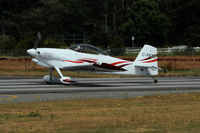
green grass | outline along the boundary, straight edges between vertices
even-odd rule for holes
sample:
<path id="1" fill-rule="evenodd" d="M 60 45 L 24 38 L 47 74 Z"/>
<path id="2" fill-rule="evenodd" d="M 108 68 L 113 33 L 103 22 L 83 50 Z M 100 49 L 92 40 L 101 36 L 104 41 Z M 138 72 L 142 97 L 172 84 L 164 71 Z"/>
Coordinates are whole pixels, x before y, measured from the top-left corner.
<path id="1" fill-rule="evenodd" d="M 167 74 L 161 73 L 160 74 L 160 75 L 167 76 L 200 76 L 200 69 L 180 69 L 178 70 L 172 70 L 168 71 L 168 73 Z"/>
<path id="2" fill-rule="evenodd" d="M 13 104 L 1 104 L 0 113 L 0 133 L 10 132 L 33 133 L 37 132 L 48 133 L 96 133 L 109 133 L 113 132 L 118 133 L 162 133 L 166 132 L 181 133 L 195 133 L 200 132 L 200 94 L 176 94 L 172 95 L 165 95 L 147 96 L 134 98 L 120 99 L 87 99 L 62 101 L 44 102 L 25 103 Z"/>

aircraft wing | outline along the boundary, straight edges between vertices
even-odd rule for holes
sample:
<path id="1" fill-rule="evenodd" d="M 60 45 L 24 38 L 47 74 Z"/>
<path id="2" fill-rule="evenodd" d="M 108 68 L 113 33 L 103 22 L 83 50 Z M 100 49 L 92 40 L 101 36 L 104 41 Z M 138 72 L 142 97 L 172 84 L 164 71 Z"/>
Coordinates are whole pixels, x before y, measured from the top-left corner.
<path id="1" fill-rule="evenodd" d="M 102 63 L 97 62 L 93 60 L 89 60 L 85 59 L 83 61 L 90 63 L 92 63 L 93 66 L 99 68 L 107 70 L 111 70 L 114 71 L 112 70 L 117 71 L 128 71 L 126 69 L 122 68 L 123 66 L 124 65 L 120 66 L 115 66 L 114 64 Z"/>
<path id="2" fill-rule="evenodd" d="M 104 69 L 108 70 L 121 71 L 128 71 L 120 66 L 115 66 L 111 64 L 106 63 L 102 63 L 100 64 L 93 64 L 94 67 L 95 65 L 95 67 Z"/>
<path id="3" fill-rule="evenodd" d="M 128 71 L 122 67 L 126 65 L 116 66 L 114 64 L 102 63 L 95 61 L 97 60 L 85 59 L 82 60 L 79 60 L 75 62 L 74 61 L 72 62 L 70 61 L 70 64 L 62 68 L 63 69 L 65 69 L 73 71 L 90 71 L 95 72 L 95 71 L 99 72 L 103 71 L 104 72 L 122 71 Z M 72 65 L 71 63 L 79 63 L 79 65 Z"/>

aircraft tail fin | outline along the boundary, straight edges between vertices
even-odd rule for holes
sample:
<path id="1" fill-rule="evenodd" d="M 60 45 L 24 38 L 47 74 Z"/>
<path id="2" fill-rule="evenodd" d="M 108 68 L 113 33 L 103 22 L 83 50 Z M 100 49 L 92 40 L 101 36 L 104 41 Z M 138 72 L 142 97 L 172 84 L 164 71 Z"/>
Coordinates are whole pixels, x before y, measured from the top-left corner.
<path id="1" fill-rule="evenodd" d="M 136 67 L 143 68 L 147 69 L 147 70 L 150 76 L 151 75 L 157 75 L 158 73 L 158 68 L 159 70 L 158 66 L 157 53 L 157 48 L 154 47 L 149 45 L 144 45 L 144 46 L 136 58 L 134 62 L 134 64 Z"/>

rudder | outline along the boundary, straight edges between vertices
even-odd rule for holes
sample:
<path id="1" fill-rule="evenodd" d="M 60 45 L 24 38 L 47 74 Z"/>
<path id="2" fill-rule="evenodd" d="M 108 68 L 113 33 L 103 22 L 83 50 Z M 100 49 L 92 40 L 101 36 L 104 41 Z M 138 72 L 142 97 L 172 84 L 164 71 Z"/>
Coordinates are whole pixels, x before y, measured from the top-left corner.
<path id="1" fill-rule="evenodd" d="M 157 52 L 157 48 L 154 47 L 149 45 L 144 45 L 144 46 L 136 58 L 134 62 L 134 64 L 136 67 L 136 72 L 140 75 L 146 75 L 145 73 L 149 74 L 150 75 L 157 75 L 158 73 L 158 67 Z M 144 71 L 141 71 L 142 70 Z"/>

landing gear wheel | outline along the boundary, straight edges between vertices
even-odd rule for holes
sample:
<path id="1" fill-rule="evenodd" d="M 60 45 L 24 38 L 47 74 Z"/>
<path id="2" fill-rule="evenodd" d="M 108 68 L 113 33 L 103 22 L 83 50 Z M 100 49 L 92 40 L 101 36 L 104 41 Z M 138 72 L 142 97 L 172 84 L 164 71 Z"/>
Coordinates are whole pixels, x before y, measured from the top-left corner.
<path id="1" fill-rule="evenodd" d="M 154 83 L 157 83 L 159 81 L 156 79 L 154 79 Z"/>

